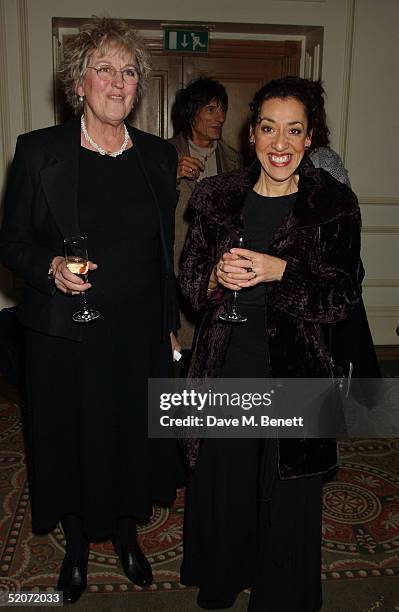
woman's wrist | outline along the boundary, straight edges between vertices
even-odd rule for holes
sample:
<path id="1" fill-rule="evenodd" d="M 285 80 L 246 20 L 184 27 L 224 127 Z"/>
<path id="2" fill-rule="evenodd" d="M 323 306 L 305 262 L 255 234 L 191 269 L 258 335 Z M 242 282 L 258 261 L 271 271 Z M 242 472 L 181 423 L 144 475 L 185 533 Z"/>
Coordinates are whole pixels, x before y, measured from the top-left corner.
<path id="1" fill-rule="evenodd" d="M 207 293 L 209 294 L 213 292 L 217 287 L 218 286 L 218 282 L 216 274 L 216 266 L 215 266 L 212 271 L 208 284 Z"/>
<path id="2" fill-rule="evenodd" d="M 278 281 L 282 281 L 281 280 L 285 272 L 286 267 L 287 265 L 287 261 L 285 260 L 279 260 L 281 261 L 280 266 L 279 274 L 278 279 Z"/>

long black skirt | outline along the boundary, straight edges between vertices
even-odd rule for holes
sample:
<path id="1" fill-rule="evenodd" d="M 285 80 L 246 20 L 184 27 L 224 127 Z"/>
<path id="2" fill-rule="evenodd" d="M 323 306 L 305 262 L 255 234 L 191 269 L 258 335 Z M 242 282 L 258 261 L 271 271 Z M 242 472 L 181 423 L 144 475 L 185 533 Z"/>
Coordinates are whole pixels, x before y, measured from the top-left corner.
<path id="1" fill-rule="evenodd" d="M 184 556 L 181 572 L 182 584 L 199 586 L 202 599 L 231 602 L 246 587 L 252 587 L 249 611 L 254 612 L 315 612 L 321 608 L 321 503 L 322 477 L 309 477 L 283 481 L 279 478 L 277 465 L 278 449 L 277 440 L 231 439 L 207 439 L 203 441 L 197 466 L 191 477 L 188 488 L 184 532 Z M 268 362 L 263 309 L 243 307 L 249 319 L 246 324 L 234 327 L 222 374 L 225 377 L 264 377 L 268 375 Z"/>
<path id="2" fill-rule="evenodd" d="M 162 364 L 171 363 L 169 338 L 165 343 L 160 343 L 158 325 L 152 338 L 150 325 L 146 326 L 145 342 L 134 343 L 134 329 L 129 330 L 129 314 L 112 323 L 104 317 L 85 327 L 83 342 L 75 342 L 30 331 L 27 335 L 27 384 L 28 454 L 32 508 L 33 530 L 37 533 L 47 533 L 53 529 L 64 514 L 73 514 L 82 517 L 86 534 L 90 541 L 107 539 L 113 534 L 116 518 L 130 516 L 143 523 L 151 517 L 153 502 L 170 503 L 175 499 L 177 485 L 184 480 L 183 466 L 176 440 L 148 440 L 147 431 L 147 377 L 167 374 Z M 126 330 L 126 335 L 114 335 L 118 324 Z M 131 328 L 138 326 L 131 320 Z"/>

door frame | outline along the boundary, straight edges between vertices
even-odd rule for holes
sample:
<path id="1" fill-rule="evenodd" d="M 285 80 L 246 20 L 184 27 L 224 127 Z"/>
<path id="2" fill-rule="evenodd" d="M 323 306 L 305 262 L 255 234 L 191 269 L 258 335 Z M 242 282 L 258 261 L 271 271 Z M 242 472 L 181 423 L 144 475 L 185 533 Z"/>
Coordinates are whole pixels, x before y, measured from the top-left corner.
<path id="1" fill-rule="evenodd" d="M 291 72 L 315 80 L 321 76 L 322 71 L 324 27 L 320 26 L 246 23 L 168 21 L 152 20 L 138 20 L 126 19 L 125 21 L 134 26 L 142 36 L 153 55 L 171 55 L 198 56 L 198 54 L 166 51 L 163 48 L 163 36 L 165 28 L 208 30 L 210 34 L 209 41 L 209 56 L 217 57 L 218 49 L 224 40 L 233 40 L 237 43 L 236 47 L 238 55 L 239 50 L 251 53 L 251 40 L 280 42 L 283 46 L 302 40 L 301 58 L 299 68 L 290 65 L 287 57 L 287 73 Z M 55 124 L 59 123 L 63 113 L 62 108 L 63 98 L 60 94 L 60 88 L 57 76 L 58 67 L 62 57 L 62 52 L 65 38 L 78 32 L 78 28 L 86 22 L 86 18 L 65 18 L 53 17 L 52 22 L 53 44 L 54 94 L 54 120 Z"/>

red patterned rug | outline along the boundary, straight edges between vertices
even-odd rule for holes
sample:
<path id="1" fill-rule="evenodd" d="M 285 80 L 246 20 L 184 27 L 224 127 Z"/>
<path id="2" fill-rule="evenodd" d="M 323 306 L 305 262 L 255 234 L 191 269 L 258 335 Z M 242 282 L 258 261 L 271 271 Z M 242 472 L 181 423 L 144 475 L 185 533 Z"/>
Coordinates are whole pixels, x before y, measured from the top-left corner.
<path id="1" fill-rule="evenodd" d="M 393 577 L 399 575 L 399 440 L 357 440 L 344 442 L 340 446 L 342 466 L 335 480 L 326 484 L 324 492 L 323 551 L 322 577 L 328 581 L 345 581 L 364 578 Z M 30 528 L 29 496 L 23 446 L 20 412 L 16 404 L 7 400 L 0 400 L 0 502 L 2 510 L 0 522 L 0 589 L 52 590 L 56 584 L 58 568 L 63 557 L 63 535 L 60 529 L 45 537 L 32 536 Z M 154 583 L 146 590 L 153 591 L 186 589 L 179 582 L 179 570 L 182 554 L 182 536 L 184 491 L 180 490 L 176 505 L 171 509 L 157 508 L 150 523 L 139 531 L 141 544 L 153 567 Z M 142 590 L 128 581 L 121 571 L 110 542 L 91 546 L 89 573 L 89 591 L 102 593 L 135 591 Z"/>
<path id="2" fill-rule="evenodd" d="M 387 576 L 397 576 L 399 572 L 399 440 L 395 439 L 345 441 L 340 444 L 341 467 L 336 480 L 325 485 L 323 499 L 323 578 L 332 580 Z"/>

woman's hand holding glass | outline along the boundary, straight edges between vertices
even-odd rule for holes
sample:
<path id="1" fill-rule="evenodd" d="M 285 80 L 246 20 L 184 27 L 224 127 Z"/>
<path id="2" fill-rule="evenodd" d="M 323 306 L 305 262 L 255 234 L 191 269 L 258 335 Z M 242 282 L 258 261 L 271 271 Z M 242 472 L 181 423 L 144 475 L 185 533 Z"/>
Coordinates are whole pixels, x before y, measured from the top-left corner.
<path id="1" fill-rule="evenodd" d="M 69 270 L 65 258 L 57 255 L 51 262 L 51 268 L 53 272 L 54 281 L 57 288 L 64 293 L 75 295 L 90 289 L 92 285 L 88 282 L 84 282 L 84 280 Z M 98 266 L 94 262 L 88 261 L 88 270 L 91 271 L 96 270 Z"/>
<path id="2" fill-rule="evenodd" d="M 233 248 L 230 252 L 224 253 L 217 265 L 215 271 L 216 276 L 219 283 L 229 289 L 235 291 L 239 291 L 240 289 L 254 286 L 262 282 L 267 282 L 280 281 L 284 273 L 287 262 L 284 260 L 273 256 L 242 248 Z"/>

